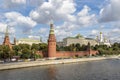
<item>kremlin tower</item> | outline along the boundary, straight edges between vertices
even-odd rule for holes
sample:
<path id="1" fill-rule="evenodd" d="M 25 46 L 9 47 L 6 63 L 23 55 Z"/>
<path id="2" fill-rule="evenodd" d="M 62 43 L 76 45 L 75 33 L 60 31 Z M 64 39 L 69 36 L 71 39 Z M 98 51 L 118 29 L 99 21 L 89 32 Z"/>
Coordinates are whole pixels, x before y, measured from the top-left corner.
<path id="1" fill-rule="evenodd" d="M 8 26 L 6 28 L 5 36 L 4 40 L 3 45 L 7 45 L 11 48 L 9 49 L 12 49 L 12 45 L 11 45 L 9 37 Z"/>
<path id="2" fill-rule="evenodd" d="M 48 41 L 48 57 L 51 58 L 55 58 L 56 56 L 56 40 L 54 32 L 54 28 L 53 23 L 50 23 L 50 29 Z"/>

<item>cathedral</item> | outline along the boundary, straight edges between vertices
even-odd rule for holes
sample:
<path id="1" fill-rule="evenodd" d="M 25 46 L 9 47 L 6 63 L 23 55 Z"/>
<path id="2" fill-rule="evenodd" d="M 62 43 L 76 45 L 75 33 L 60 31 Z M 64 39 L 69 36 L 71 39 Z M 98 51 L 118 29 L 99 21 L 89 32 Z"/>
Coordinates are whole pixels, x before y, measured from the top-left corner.
<path id="1" fill-rule="evenodd" d="M 100 36 L 97 36 L 97 39 L 96 39 L 99 45 L 108 45 L 106 46 L 111 47 L 110 40 L 109 40 L 104 36 L 103 35 L 102 31 L 101 33 L 100 31 Z"/>

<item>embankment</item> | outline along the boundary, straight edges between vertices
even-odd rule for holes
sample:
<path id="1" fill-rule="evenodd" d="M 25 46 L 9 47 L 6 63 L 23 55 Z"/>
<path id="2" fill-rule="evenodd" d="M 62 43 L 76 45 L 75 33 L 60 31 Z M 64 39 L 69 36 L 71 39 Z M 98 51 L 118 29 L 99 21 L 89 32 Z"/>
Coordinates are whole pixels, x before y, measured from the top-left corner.
<path id="1" fill-rule="evenodd" d="M 13 69 L 21 68 L 30 67 L 38 66 L 47 65 L 60 64 L 73 63 L 77 62 L 90 61 L 104 60 L 107 59 L 114 59 L 114 58 L 118 59 L 118 56 L 111 56 L 107 57 L 99 57 L 85 58 L 71 59 L 65 59 L 55 60 L 51 60 L 37 61 L 23 62 L 7 63 L 0 64 L 0 70 L 4 70 Z"/>

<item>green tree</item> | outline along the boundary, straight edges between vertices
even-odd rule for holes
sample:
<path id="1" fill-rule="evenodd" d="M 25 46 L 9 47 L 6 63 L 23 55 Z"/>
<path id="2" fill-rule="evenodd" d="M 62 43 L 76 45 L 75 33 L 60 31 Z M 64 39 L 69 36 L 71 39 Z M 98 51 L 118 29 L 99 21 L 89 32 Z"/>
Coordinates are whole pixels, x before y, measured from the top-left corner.
<path id="1" fill-rule="evenodd" d="M 47 51 L 47 44 L 45 43 L 40 43 L 39 46 L 39 50 L 46 51 Z"/>
<path id="2" fill-rule="evenodd" d="M 26 48 L 22 50 L 22 53 L 21 58 L 25 59 L 29 59 L 31 56 L 31 50 Z"/>
<path id="3" fill-rule="evenodd" d="M 19 45 L 15 45 L 14 47 L 13 45 L 13 50 L 15 54 L 15 56 L 20 56 L 22 54 L 20 52 L 22 51 L 21 47 Z M 20 53 L 20 54 L 19 55 L 19 53 Z"/>
<path id="4" fill-rule="evenodd" d="M 32 44 L 31 49 L 39 50 L 40 47 L 39 44 Z"/>

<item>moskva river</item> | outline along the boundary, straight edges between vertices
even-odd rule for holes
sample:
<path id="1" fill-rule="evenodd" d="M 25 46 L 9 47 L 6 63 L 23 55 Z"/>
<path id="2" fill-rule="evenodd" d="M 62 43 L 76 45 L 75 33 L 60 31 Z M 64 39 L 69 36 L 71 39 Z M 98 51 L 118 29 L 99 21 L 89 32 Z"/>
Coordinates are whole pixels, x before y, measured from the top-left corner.
<path id="1" fill-rule="evenodd" d="M 42 66 L 26 68 L 18 69 L 8 70 L 0 71 L 0 80 L 120 80 L 120 60 L 118 59 L 112 59 L 108 60 L 94 61 L 82 62 L 76 63 L 64 64 L 52 65 L 46 66 Z"/>

